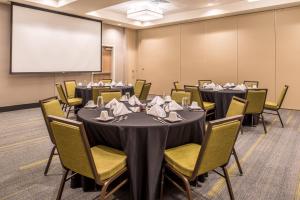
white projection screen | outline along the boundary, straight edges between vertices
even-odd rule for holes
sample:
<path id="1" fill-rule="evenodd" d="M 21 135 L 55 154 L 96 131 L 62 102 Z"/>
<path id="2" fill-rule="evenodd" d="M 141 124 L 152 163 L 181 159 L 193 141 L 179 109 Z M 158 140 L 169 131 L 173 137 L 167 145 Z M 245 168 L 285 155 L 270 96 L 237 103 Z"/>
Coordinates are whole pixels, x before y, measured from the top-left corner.
<path id="1" fill-rule="evenodd" d="M 21 73 L 66 72 L 97 72 L 101 71 L 102 30 L 102 25 L 101 21 L 69 15 L 46 10 L 37 9 L 17 4 L 12 4 L 12 10 L 11 65 L 11 73 Z"/>

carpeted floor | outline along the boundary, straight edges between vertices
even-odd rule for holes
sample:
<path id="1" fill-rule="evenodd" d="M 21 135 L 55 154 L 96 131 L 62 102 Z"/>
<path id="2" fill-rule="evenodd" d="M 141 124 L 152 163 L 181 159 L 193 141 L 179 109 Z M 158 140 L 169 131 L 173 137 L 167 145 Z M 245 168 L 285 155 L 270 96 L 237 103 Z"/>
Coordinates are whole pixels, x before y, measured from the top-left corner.
<path id="1" fill-rule="evenodd" d="M 245 127 L 244 134 L 239 136 L 236 147 L 244 172 L 244 176 L 240 176 L 233 158 L 228 167 L 234 193 L 237 200 L 300 200 L 300 112 L 288 110 L 281 111 L 286 127 L 282 128 L 276 116 L 269 115 L 265 115 L 269 134 L 265 135 L 261 123 L 256 127 Z M 55 199 L 61 178 L 62 170 L 58 158 L 55 158 L 50 168 L 49 175 L 44 177 L 43 173 L 49 154 L 52 145 L 48 137 L 47 131 L 39 108 L 1 113 L 0 114 L 0 200 L 49 200 Z M 210 173 L 205 182 L 199 187 L 193 187 L 193 199 L 216 199 L 225 200 L 229 199 L 225 181 L 214 173 Z M 84 192 L 80 189 L 71 189 L 67 182 L 63 195 L 63 199 L 69 200 L 86 199 L 95 199 L 99 194 L 99 192 Z M 168 184 L 165 190 L 165 199 L 184 199 L 184 194 Z M 128 199 L 128 192 L 125 187 L 112 199 Z"/>

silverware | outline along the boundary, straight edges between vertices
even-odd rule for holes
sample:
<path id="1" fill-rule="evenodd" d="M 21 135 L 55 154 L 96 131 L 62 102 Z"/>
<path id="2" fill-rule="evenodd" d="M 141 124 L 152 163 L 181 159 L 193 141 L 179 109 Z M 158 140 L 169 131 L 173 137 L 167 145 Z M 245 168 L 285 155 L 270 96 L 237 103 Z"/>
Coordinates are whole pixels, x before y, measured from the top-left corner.
<path id="1" fill-rule="evenodd" d="M 179 114 L 177 112 L 177 117 L 183 120 L 185 120 L 185 118 L 184 118 Z"/>
<path id="2" fill-rule="evenodd" d="M 170 124 L 162 118 L 158 117 L 157 119 L 167 124 Z"/>
<path id="3" fill-rule="evenodd" d="M 163 124 L 167 124 L 166 123 L 162 121 L 157 119 L 158 118 L 153 117 L 153 120 L 157 121 Z"/>

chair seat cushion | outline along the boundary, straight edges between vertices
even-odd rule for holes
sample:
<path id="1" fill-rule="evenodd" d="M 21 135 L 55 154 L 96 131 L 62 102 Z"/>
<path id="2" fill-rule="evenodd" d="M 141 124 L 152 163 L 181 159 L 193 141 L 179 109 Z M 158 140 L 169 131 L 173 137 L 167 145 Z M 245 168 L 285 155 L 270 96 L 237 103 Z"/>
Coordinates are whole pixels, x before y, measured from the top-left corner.
<path id="1" fill-rule="evenodd" d="M 204 108 L 206 110 L 211 110 L 215 108 L 215 103 L 209 102 L 203 102 Z"/>
<path id="2" fill-rule="evenodd" d="M 266 102 L 264 107 L 267 109 L 275 110 L 279 108 L 280 107 L 276 104 L 278 103 L 267 101 Z"/>
<path id="3" fill-rule="evenodd" d="M 120 171 L 126 167 L 126 160 L 127 158 L 124 152 L 105 146 L 99 145 L 98 146 L 92 147 L 91 150 L 92 155 L 94 159 L 97 171 L 100 176 L 101 181 L 103 181 L 110 178 Z"/>
<path id="4" fill-rule="evenodd" d="M 165 150 L 165 154 L 164 152 L 166 162 L 174 169 L 184 175 L 188 177 L 191 177 L 194 170 L 195 166 L 201 147 L 199 144 L 189 143 L 191 144 L 186 144 L 181 146 Z"/>
<path id="5" fill-rule="evenodd" d="M 68 102 L 71 106 L 81 105 L 82 103 L 82 98 L 70 98 L 69 97 Z"/>

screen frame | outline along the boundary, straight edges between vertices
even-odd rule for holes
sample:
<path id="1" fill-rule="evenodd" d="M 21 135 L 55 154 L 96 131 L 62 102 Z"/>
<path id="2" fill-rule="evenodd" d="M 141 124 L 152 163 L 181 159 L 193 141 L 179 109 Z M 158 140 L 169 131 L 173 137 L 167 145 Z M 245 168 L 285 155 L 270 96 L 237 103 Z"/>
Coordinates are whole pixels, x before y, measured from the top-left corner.
<path id="1" fill-rule="evenodd" d="M 10 68 L 9 72 L 11 75 L 16 74 L 44 74 L 63 73 L 82 73 L 95 72 L 99 72 L 101 73 L 103 69 L 102 68 L 102 56 L 103 32 L 103 25 L 102 20 L 99 20 L 91 18 L 81 16 L 62 12 L 34 6 L 24 4 L 15 2 L 11 2 L 11 17 L 10 21 L 11 28 L 10 26 L 11 31 L 10 44 Z M 12 50 L 13 34 L 13 6 L 17 6 L 31 9 L 36 10 L 47 12 L 61 15 L 70 17 L 79 18 L 84 20 L 88 20 L 92 21 L 99 22 L 101 26 L 101 38 L 99 46 L 100 50 L 100 67 L 99 71 L 62 71 L 42 72 L 13 72 L 12 69 L 12 56 L 13 48 Z"/>

